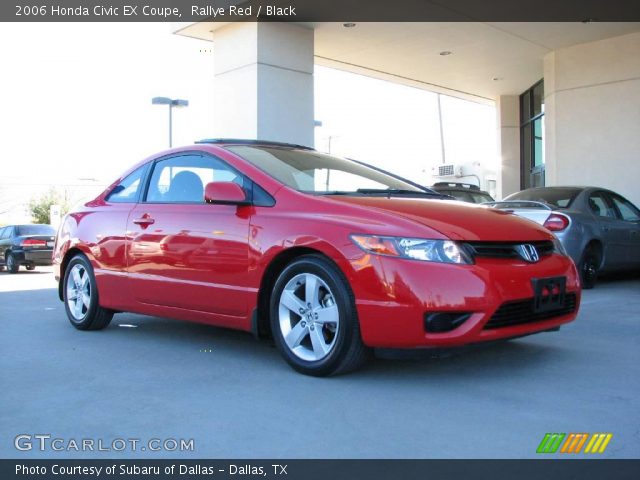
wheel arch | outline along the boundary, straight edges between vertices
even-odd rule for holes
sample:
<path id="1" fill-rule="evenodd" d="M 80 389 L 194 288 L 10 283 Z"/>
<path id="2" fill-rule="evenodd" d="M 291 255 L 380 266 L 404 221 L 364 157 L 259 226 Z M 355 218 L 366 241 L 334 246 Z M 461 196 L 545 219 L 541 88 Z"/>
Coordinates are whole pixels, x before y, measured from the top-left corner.
<path id="1" fill-rule="evenodd" d="M 255 336 L 259 338 L 271 338 L 271 330 L 269 318 L 269 311 L 270 295 L 279 275 L 291 262 L 300 257 L 306 255 L 318 255 L 332 263 L 344 274 L 343 270 L 337 262 L 331 256 L 319 249 L 307 246 L 295 246 L 281 251 L 272 258 L 265 269 L 261 279 L 258 295 L 257 303 L 252 316 L 252 330 Z"/>
<path id="2" fill-rule="evenodd" d="M 595 238 L 591 238 L 586 244 L 583 250 L 583 256 L 588 250 L 592 249 L 598 254 L 599 264 L 598 268 L 601 269 L 604 267 L 605 255 L 604 246 L 602 240 Z"/>
<path id="3" fill-rule="evenodd" d="M 60 264 L 60 278 L 58 284 L 58 293 L 60 301 L 64 301 L 63 290 L 64 279 L 67 266 L 70 260 L 78 254 L 80 254 L 86 257 L 91 261 L 90 259 L 84 251 L 78 247 L 71 247 L 66 251 L 64 256 Z"/>

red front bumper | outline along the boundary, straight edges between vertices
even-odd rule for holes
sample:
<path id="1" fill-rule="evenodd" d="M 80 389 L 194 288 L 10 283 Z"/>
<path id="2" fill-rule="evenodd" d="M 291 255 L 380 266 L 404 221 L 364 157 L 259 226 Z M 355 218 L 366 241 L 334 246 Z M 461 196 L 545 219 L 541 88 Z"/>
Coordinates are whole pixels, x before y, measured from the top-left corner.
<path id="1" fill-rule="evenodd" d="M 459 265 L 432 263 L 387 257 L 367 255 L 351 262 L 352 276 L 351 283 L 354 289 L 363 342 L 370 347 L 391 348 L 450 347 L 519 336 L 551 329 L 575 319 L 580 301 L 580 289 L 577 270 L 570 258 L 553 254 L 534 264 L 507 259 L 479 259 L 475 265 Z M 507 302 L 534 299 L 532 278 L 566 277 L 566 294 L 575 297 L 575 307 L 573 311 L 549 318 L 495 328 L 486 328 L 486 324 L 500 307 Z M 472 315 L 461 325 L 453 330 L 441 333 L 428 333 L 425 328 L 425 314 L 434 312 L 468 312 Z"/>

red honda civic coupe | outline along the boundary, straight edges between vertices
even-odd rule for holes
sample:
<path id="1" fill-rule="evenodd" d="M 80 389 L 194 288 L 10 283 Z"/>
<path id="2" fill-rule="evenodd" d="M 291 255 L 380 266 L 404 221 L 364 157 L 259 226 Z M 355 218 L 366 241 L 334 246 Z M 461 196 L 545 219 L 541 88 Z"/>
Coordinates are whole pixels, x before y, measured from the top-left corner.
<path id="1" fill-rule="evenodd" d="M 309 375 L 323 376 L 347 372 L 361 366 L 373 348 L 402 349 L 458 346 L 556 330 L 577 316 L 581 290 L 577 270 L 555 237 L 543 227 L 507 212 L 453 201 L 403 178 L 355 161 L 333 157 L 302 146 L 264 141 L 213 139 L 159 153 L 134 166 L 96 198 L 66 216 L 59 229 L 53 255 L 60 296 L 71 324 L 82 331 L 106 328 L 114 313 L 125 311 L 205 323 L 253 332 L 259 336 L 272 337 L 285 360 L 295 369 Z"/>

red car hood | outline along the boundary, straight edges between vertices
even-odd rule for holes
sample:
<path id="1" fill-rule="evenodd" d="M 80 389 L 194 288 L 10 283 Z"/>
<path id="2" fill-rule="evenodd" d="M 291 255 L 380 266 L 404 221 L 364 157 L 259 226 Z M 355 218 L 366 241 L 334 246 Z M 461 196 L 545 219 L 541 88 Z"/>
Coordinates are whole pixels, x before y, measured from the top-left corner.
<path id="1" fill-rule="evenodd" d="M 481 241 L 525 241 L 548 240 L 552 238 L 552 234 L 542 227 L 529 220 L 521 218 L 505 211 L 455 201 L 422 199 L 395 197 L 357 196 L 328 196 L 331 200 L 365 207 L 369 210 L 374 209 L 409 219 L 438 231 L 449 238 L 456 240 Z"/>

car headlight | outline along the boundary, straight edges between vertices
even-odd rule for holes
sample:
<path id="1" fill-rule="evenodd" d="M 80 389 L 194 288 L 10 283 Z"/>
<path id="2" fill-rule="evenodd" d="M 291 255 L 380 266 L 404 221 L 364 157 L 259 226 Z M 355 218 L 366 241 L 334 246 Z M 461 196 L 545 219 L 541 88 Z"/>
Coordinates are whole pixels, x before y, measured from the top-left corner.
<path id="1" fill-rule="evenodd" d="M 464 247 L 456 242 L 449 240 L 438 240 L 398 237 L 377 236 L 369 235 L 352 235 L 351 238 L 354 243 L 366 252 L 375 254 L 399 257 L 417 260 L 442 263 L 465 264 L 473 264 L 472 256 L 466 251 Z"/>
<path id="2" fill-rule="evenodd" d="M 568 254 L 566 250 L 560 240 L 554 235 L 553 241 L 554 249 L 554 253 L 557 253 L 563 256 L 568 256 Z"/>

